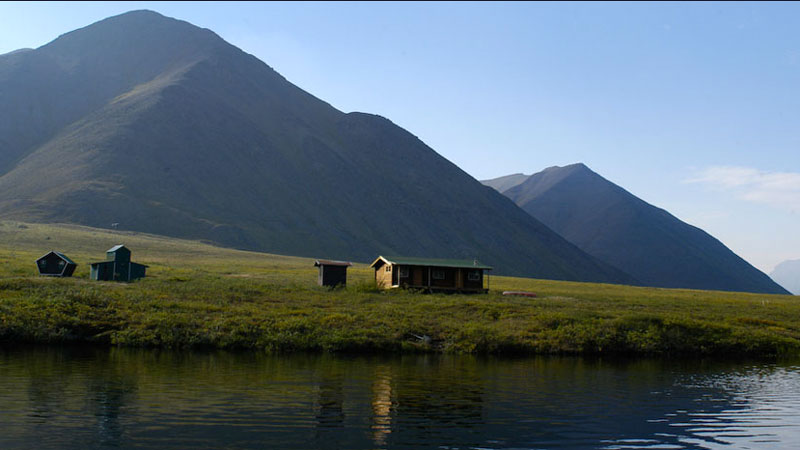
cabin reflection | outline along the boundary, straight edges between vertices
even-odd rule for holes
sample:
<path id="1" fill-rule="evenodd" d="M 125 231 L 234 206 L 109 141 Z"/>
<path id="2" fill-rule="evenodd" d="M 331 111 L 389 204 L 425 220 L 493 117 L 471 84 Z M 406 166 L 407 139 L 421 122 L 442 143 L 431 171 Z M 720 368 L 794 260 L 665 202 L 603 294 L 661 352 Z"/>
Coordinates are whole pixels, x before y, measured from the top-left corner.
<path id="1" fill-rule="evenodd" d="M 316 423 L 318 428 L 340 428 L 344 425 L 345 415 L 343 407 L 344 399 L 343 385 L 342 378 L 325 378 L 318 386 L 316 414 Z"/>
<path id="2" fill-rule="evenodd" d="M 453 431 L 473 428 L 481 424 L 484 417 L 484 380 L 478 372 L 475 362 L 472 358 L 426 357 L 415 356 L 403 359 L 399 364 L 377 364 L 372 372 L 371 395 L 371 417 L 370 432 L 374 446 L 378 448 L 390 448 L 410 445 L 409 436 L 415 436 L 411 442 L 432 444 L 449 442 L 447 436 Z"/>
<path id="3" fill-rule="evenodd" d="M 90 395 L 90 403 L 89 407 L 97 421 L 96 426 L 96 444 L 101 447 L 124 447 L 123 437 L 124 429 L 120 422 L 120 418 L 124 411 L 132 402 L 132 397 L 136 389 L 136 381 L 128 380 L 122 374 L 116 374 L 100 374 L 96 377 L 92 377 L 89 381 L 87 390 Z"/>
<path id="4" fill-rule="evenodd" d="M 391 367 L 387 365 L 381 365 L 376 367 L 374 379 L 372 386 L 372 397 L 371 401 L 372 413 L 372 439 L 376 446 L 381 447 L 386 447 L 387 440 L 392 431 L 392 412 L 393 408 L 392 397 L 392 378 Z"/>

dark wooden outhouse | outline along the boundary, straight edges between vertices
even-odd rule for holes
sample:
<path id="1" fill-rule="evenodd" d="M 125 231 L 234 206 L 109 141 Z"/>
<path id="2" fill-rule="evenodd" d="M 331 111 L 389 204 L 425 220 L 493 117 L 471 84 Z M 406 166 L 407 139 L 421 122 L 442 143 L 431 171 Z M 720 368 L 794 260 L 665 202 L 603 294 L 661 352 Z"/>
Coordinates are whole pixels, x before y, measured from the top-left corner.
<path id="1" fill-rule="evenodd" d="M 484 278 L 489 279 L 485 272 L 493 269 L 491 267 L 481 264 L 476 260 L 435 259 L 421 258 L 389 257 L 379 256 L 370 266 L 375 269 L 375 282 L 380 287 L 389 289 L 398 287 L 420 289 L 430 292 L 436 291 L 445 292 L 475 293 L 488 292 L 488 286 L 484 289 Z"/>
<path id="2" fill-rule="evenodd" d="M 140 278 L 144 278 L 147 266 L 142 264 L 135 263 L 130 261 L 131 255 L 131 251 L 122 245 L 117 245 L 106 251 L 106 261 L 91 263 L 90 277 L 92 280 L 105 281 L 132 281 Z"/>
<path id="3" fill-rule="evenodd" d="M 69 277 L 73 274 L 77 264 L 61 252 L 51 251 L 35 261 L 40 275 L 46 276 L 65 277 Z"/>
<path id="4" fill-rule="evenodd" d="M 333 287 L 339 285 L 346 286 L 347 271 L 347 267 L 352 266 L 350 262 L 326 260 L 316 260 L 314 266 L 319 268 L 318 284 L 321 286 L 328 286 Z"/>

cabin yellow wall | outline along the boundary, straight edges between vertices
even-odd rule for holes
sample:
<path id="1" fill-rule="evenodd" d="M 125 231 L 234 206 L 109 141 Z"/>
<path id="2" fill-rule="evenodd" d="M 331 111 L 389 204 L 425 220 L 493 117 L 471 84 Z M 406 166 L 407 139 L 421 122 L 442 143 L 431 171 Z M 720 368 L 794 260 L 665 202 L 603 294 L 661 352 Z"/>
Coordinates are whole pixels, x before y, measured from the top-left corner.
<path id="1" fill-rule="evenodd" d="M 377 286 L 383 288 L 388 288 L 392 287 L 392 274 L 391 269 L 388 273 L 386 270 L 386 266 L 391 268 L 391 266 L 385 264 L 375 269 L 375 281 Z"/>

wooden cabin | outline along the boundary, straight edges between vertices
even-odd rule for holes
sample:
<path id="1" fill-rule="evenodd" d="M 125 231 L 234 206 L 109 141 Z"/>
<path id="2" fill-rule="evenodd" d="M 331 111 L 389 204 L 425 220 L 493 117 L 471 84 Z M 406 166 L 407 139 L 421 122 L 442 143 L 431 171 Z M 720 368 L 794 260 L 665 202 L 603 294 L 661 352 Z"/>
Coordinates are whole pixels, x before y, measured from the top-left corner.
<path id="1" fill-rule="evenodd" d="M 147 266 L 130 261 L 131 255 L 131 251 L 123 245 L 117 245 L 106 251 L 106 261 L 91 263 L 90 279 L 100 281 L 125 281 L 129 282 L 140 278 L 144 278 Z"/>
<path id="2" fill-rule="evenodd" d="M 346 286 L 347 268 L 353 265 L 349 262 L 326 260 L 316 260 L 314 266 L 319 268 L 318 284 L 321 286 L 325 286 L 334 287 L 338 285 Z"/>
<path id="3" fill-rule="evenodd" d="M 379 256 L 370 266 L 375 269 L 375 281 L 378 286 L 388 289 L 401 287 L 406 288 L 420 289 L 430 292 L 436 291 L 445 292 L 474 293 L 483 293 L 488 292 L 488 276 L 485 272 L 493 269 L 488 266 L 480 264 L 477 260 L 462 260 L 390 257 Z M 487 278 L 487 287 L 484 289 L 484 278 Z"/>
<path id="4" fill-rule="evenodd" d="M 46 276 L 65 277 L 71 277 L 77 266 L 77 264 L 61 252 L 51 251 L 35 261 L 40 275 Z"/>

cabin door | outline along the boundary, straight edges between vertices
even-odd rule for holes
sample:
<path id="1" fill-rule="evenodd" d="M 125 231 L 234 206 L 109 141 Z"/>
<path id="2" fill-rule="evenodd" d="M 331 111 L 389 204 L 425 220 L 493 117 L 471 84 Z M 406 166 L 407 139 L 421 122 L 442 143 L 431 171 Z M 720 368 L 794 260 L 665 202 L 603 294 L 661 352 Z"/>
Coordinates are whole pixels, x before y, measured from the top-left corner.
<path id="1" fill-rule="evenodd" d="M 423 268 L 421 267 L 413 267 L 413 280 L 412 284 L 415 286 L 423 286 Z"/>

